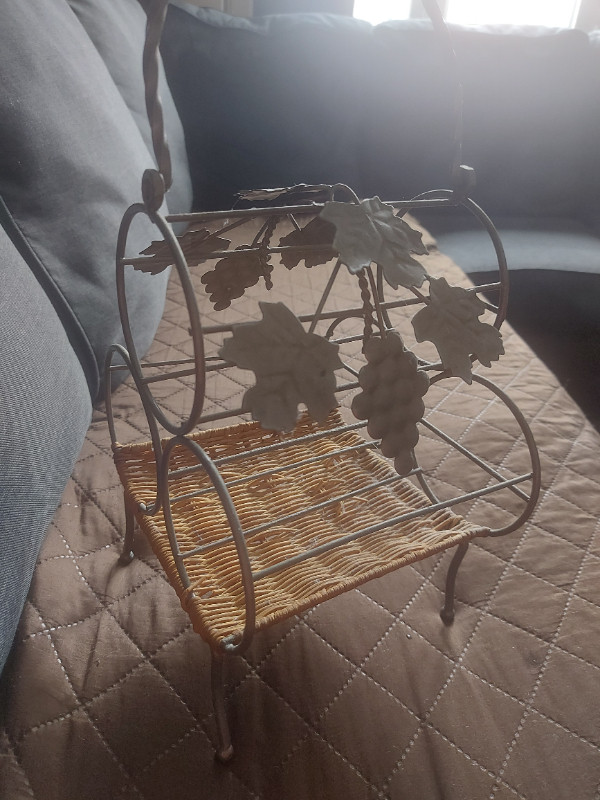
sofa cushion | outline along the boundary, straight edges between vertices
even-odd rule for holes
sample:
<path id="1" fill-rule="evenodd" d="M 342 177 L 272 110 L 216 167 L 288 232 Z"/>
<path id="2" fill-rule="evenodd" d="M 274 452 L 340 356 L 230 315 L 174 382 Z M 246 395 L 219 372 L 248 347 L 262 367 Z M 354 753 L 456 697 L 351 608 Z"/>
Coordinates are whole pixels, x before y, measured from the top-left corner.
<path id="1" fill-rule="evenodd" d="M 122 337 L 116 299 L 114 259 L 116 237 L 124 210 L 140 198 L 140 175 L 154 162 L 133 119 L 100 56 L 66 0 L 32 0 L 26 3 L 1 3 L 5 7 L 0 32 L 0 193 L 6 204 L 11 236 L 63 315 L 68 334 L 84 368 L 93 399 L 99 391 L 99 371 L 107 346 Z M 163 310 L 166 275 L 151 277 L 136 273 L 129 279 L 129 299 L 137 345 L 142 352 L 150 343 Z M 140 251 L 154 234 L 150 225 L 141 223 L 134 228 L 130 251 Z"/>
<path id="2" fill-rule="evenodd" d="M 478 183 L 472 195 L 487 211 L 508 215 L 586 217 L 590 204 L 597 205 L 596 188 L 600 179 L 600 68 L 588 36 L 582 31 L 527 27 L 492 26 L 475 28 L 450 27 L 464 94 L 464 133 L 463 162 L 475 168 Z M 455 83 L 447 52 L 426 21 L 382 23 L 373 33 L 377 43 L 369 70 L 368 113 L 374 124 L 366 130 L 368 138 L 364 164 L 368 195 L 377 193 L 388 199 L 402 199 L 431 188 L 448 188 L 454 126 L 453 94 Z M 395 79 L 384 82 L 378 77 L 386 73 Z"/>
<path id="3" fill-rule="evenodd" d="M 283 186 L 298 183 L 344 182 L 356 186 L 359 182 L 359 156 L 362 132 L 361 108 L 363 104 L 361 65 L 354 57 L 372 30 L 368 23 L 340 16 L 320 14 L 277 15 L 252 21 L 184 4 L 170 5 L 161 48 L 169 83 L 185 129 L 197 208 L 229 208 L 237 191 L 244 189 Z"/>
<path id="4" fill-rule="evenodd" d="M 40 545 L 81 447 L 91 416 L 91 402 L 82 368 L 69 342 L 62 323 L 44 290 L 1 226 L 0 228 L 0 362 L 1 366 L 0 400 L 0 672 L 8 654 L 32 575 Z"/>
<path id="5" fill-rule="evenodd" d="M 96 47 L 134 119 L 148 148 L 152 152 L 152 137 L 146 110 L 142 65 L 142 58 L 145 36 L 146 15 L 137 0 L 120 0 L 110 3 L 103 3 L 96 0 L 67 0 Z M 163 110 L 165 128 L 172 162 L 173 184 L 168 194 L 167 203 L 171 213 L 183 213 L 190 210 L 192 198 L 189 171 L 183 129 L 164 75 L 164 71 L 160 64 L 159 89 Z"/>
<path id="6" fill-rule="evenodd" d="M 362 195 L 404 200 L 428 189 L 449 187 L 453 152 L 455 75 L 445 47 L 426 20 L 395 21 L 374 27 L 357 19 L 314 14 L 275 15 L 252 22 L 179 3 L 169 11 L 163 44 L 165 65 L 188 139 L 197 205 L 226 207 L 237 189 L 288 184 L 298 181 L 348 182 Z M 460 79 L 464 88 L 464 135 L 463 162 L 475 167 L 478 182 L 473 197 L 492 213 L 589 218 L 600 176 L 600 66 L 593 38 L 578 30 L 502 26 L 470 27 L 450 26 Z"/>

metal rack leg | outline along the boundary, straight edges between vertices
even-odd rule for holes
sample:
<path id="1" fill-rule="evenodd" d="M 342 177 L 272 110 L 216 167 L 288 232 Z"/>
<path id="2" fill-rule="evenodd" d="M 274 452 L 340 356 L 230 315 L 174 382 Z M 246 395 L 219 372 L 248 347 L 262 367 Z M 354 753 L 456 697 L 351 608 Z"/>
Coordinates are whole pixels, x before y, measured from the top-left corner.
<path id="1" fill-rule="evenodd" d="M 449 566 L 446 580 L 445 597 L 444 605 L 440 613 L 441 618 L 445 625 L 449 625 L 453 622 L 455 614 L 454 601 L 455 586 L 457 573 L 461 563 L 468 549 L 469 543 L 467 542 L 459 545 Z"/>
<path id="2" fill-rule="evenodd" d="M 125 505 L 126 527 L 122 553 L 121 554 L 119 560 L 119 564 L 126 566 L 134 559 L 133 546 L 135 519 L 133 509 L 130 503 L 125 498 Z"/>
<path id="3" fill-rule="evenodd" d="M 214 709 L 217 728 L 218 744 L 216 755 L 220 761 L 225 762 L 229 760 L 233 755 L 233 747 L 231 741 L 230 731 L 225 708 L 223 671 L 223 658 L 217 655 L 213 651 L 211 665 L 211 685 L 213 705 Z"/>

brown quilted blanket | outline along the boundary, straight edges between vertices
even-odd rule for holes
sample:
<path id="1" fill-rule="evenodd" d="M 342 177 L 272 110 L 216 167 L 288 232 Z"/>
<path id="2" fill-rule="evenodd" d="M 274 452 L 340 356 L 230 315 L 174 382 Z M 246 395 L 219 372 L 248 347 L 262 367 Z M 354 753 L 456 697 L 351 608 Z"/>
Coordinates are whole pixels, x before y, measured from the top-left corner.
<path id="1" fill-rule="evenodd" d="M 82 452 L 44 544 L 12 658 L 2 680 L 3 727 L 0 733 L 0 796 L 9 800 L 142 800 L 183 798 L 285 800 L 438 800 L 600 800 L 600 439 L 556 381 L 513 332 L 505 331 L 506 355 L 487 374 L 507 390 L 531 423 L 541 453 L 543 476 L 542 498 L 530 522 L 507 538 L 478 540 L 470 548 L 458 578 L 456 622 L 446 628 L 439 619 L 447 553 L 372 582 L 257 636 L 246 657 L 231 660 L 227 673 L 227 698 L 236 754 L 227 767 L 213 760 L 215 730 L 210 698 L 208 649 L 195 633 L 147 545 L 138 538 L 134 563 L 124 569 L 117 562 L 125 518 L 103 410 L 96 412 Z M 430 395 L 430 419 L 461 442 L 483 451 L 508 471 L 524 469 L 522 450 L 515 448 L 503 407 L 483 389 L 454 381 Z M 152 354 L 158 358 L 179 356 L 187 347 L 187 324 L 178 288 L 173 282 Z M 293 299 L 299 312 L 315 306 L 325 271 L 300 267 L 276 280 L 272 299 Z M 425 433 L 422 437 L 430 474 L 448 497 L 469 478 L 446 446 Z M 146 424 L 134 391 L 127 384 L 117 390 L 114 402 L 124 437 L 145 438 Z M 500 497 L 491 496 L 464 506 L 461 512 L 492 526 L 505 519 Z M 162 401 L 176 414 L 189 398 L 189 379 L 172 384 Z M 443 255 L 432 253 L 429 271 L 461 281 L 459 271 Z M 238 406 L 245 387 L 225 378 L 218 391 Z M 242 299 L 233 308 L 237 319 L 255 317 L 255 306 Z M 218 319 L 200 288 L 202 311 L 210 322 Z M 355 303 L 355 283 L 337 285 L 341 303 L 347 287 Z"/>

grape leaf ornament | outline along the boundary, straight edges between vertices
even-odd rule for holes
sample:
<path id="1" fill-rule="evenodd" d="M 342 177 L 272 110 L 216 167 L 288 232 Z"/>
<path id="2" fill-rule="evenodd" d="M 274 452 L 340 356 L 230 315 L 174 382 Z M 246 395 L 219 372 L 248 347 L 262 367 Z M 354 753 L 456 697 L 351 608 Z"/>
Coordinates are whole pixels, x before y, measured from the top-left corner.
<path id="1" fill-rule="evenodd" d="M 444 277 L 438 279 L 430 278 L 430 295 L 428 304 L 413 316 L 412 322 L 417 342 L 431 341 L 437 349 L 444 368 L 450 370 L 453 375 L 461 378 L 468 384 L 472 384 L 472 368 L 471 355 L 475 355 L 483 365 L 488 367 L 504 353 L 501 334 L 495 327 L 478 319 L 485 310 L 485 305 L 477 295 L 461 287 L 451 286 Z"/>
<path id="2" fill-rule="evenodd" d="M 291 204 L 313 202 L 318 202 L 327 199 L 330 195 L 331 187 L 323 184 L 313 185 L 301 183 L 290 187 L 268 188 L 264 189 L 244 190 L 237 193 L 238 198 L 242 201 L 246 201 L 258 204 L 263 207 L 275 204 Z"/>
<path id="3" fill-rule="evenodd" d="M 293 231 L 280 239 L 279 245 L 283 247 L 301 247 L 309 244 L 318 248 L 308 253 L 303 253 L 298 250 L 284 250 L 281 254 L 281 260 L 285 267 L 291 271 L 303 259 L 307 268 L 327 263 L 335 255 L 332 249 L 335 232 L 334 226 L 317 216 L 302 228 Z"/>
<path id="4" fill-rule="evenodd" d="M 395 216 L 393 208 L 385 204 L 376 196 L 354 204 L 331 201 L 326 203 L 320 214 L 320 218 L 332 223 L 336 229 L 333 245 L 338 252 L 341 260 L 348 268 L 351 273 L 356 273 L 374 262 L 382 267 L 385 279 L 395 290 L 401 285 L 406 288 L 420 287 L 427 276 L 425 269 L 410 253 L 425 255 L 429 252 L 422 241 L 421 233 L 415 230 L 402 219 Z"/>
<path id="5" fill-rule="evenodd" d="M 230 241 L 216 235 L 208 230 L 189 230 L 177 237 L 184 256 L 189 266 L 196 266 L 206 259 L 213 251 L 229 249 Z M 175 263 L 175 257 L 167 242 L 160 240 L 152 242 L 146 249 L 141 251 L 141 255 L 147 256 L 147 258 L 134 264 L 134 269 L 153 274 L 157 274 Z"/>
<path id="6" fill-rule="evenodd" d="M 306 332 L 298 318 L 282 303 L 259 302 L 263 320 L 233 326 L 233 336 L 225 341 L 219 352 L 221 357 L 243 369 L 253 370 L 257 382 L 244 395 L 243 408 L 267 430 L 290 431 L 295 427 L 298 417 L 298 404 L 304 403 L 311 417 L 320 423 L 324 422 L 331 410 L 337 406 L 335 395 L 336 380 L 334 370 L 343 366 L 338 354 L 338 346 L 315 334 Z"/>
<path id="7" fill-rule="evenodd" d="M 270 274 L 273 268 L 264 254 L 255 250 L 252 246 L 243 245 L 235 249 L 236 255 L 230 255 L 218 261 L 214 268 L 203 275 L 201 280 L 216 311 L 220 311 L 230 306 L 232 300 L 243 296 L 247 289 L 257 284 L 262 276 L 265 280 L 267 289 L 271 288 Z M 241 252 L 245 250 L 250 250 L 245 255 Z"/>

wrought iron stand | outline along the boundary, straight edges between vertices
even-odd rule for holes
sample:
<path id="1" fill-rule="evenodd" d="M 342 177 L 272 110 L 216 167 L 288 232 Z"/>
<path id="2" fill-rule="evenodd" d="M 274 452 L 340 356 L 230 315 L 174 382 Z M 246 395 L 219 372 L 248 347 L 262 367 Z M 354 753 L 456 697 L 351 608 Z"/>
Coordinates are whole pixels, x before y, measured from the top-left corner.
<path id="1" fill-rule="evenodd" d="M 499 331 L 506 314 L 508 276 L 502 244 L 489 218 L 468 196 L 472 171 L 456 162 L 454 189 L 432 191 L 408 201 L 383 204 L 376 198 L 362 202 L 345 186 L 303 186 L 249 193 L 250 208 L 164 217 L 159 210 L 170 183 L 170 162 L 157 90 L 158 45 L 166 8 L 166 0 L 155 0 L 150 9 L 144 63 L 148 109 L 158 167 L 142 176 L 142 200 L 125 212 L 117 248 L 117 288 L 126 348 L 114 344 L 106 358 L 107 413 L 115 461 L 124 489 L 127 524 L 121 563 L 133 558 L 135 520 L 148 538 L 196 631 L 206 640 L 212 651 L 212 692 L 218 735 L 217 756 L 226 761 L 233 753 L 226 714 L 223 687 L 223 656 L 243 653 L 256 632 L 385 573 L 456 546 L 448 573 L 442 621 L 453 622 L 455 576 L 471 541 L 477 537 L 506 535 L 530 517 L 540 489 L 540 464 L 533 436 L 521 412 L 499 387 L 470 369 L 480 360 L 488 364 L 503 352 Z M 457 375 L 483 388 L 506 407 L 531 466 L 521 475 L 508 474 L 449 437 L 424 415 L 424 397 L 431 386 Z M 427 254 L 419 234 L 403 218 L 409 211 L 435 206 L 464 208 L 477 217 L 488 232 L 498 257 L 499 281 L 492 286 L 464 289 L 428 275 L 414 254 Z M 165 362 L 145 362 L 137 355 L 127 303 L 126 274 L 131 268 L 155 273 L 171 266 L 180 283 L 188 313 L 192 356 Z M 282 303 L 261 303 L 262 318 L 250 323 L 203 326 L 192 274 L 199 264 L 214 264 L 201 278 L 216 309 L 226 308 L 249 289 L 263 283 L 267 300 L 276 261 L 294 270 L 300 262 L 330 272 L 323 294 L 313 313 L 297 316 Z M 439 438 L 480 469 L 484 479 L 477 487 L 445 500 L 438 497 L 419 461 L 419 428 Z M 486 346 L 446 351 L 434 335 L 430 338 L 443 353 L 437 361 L 414 356 L 394 329 L 393 316 L 413 312 L 417 341 L 442 317 L 451 321 L 449 331 L 464 324 L 481 333 Z M 112 404 L 111 374 L 128 369 L 148 419 L 150 441 L 129 445 L 119 444 Z M 462 502 L 507 491 L 521 503 L 508 524 L 498 529 L 474 524 L 452 510 Z M 204 410 L 208 384 L 215 375 L 251 369 L 257 377 L 238 408 Z M 174 418 L 162 407 L 155 388 L 174 378 L 191 382 L 192 401 L 190 413 Z M 142 255 L 127 255 L 128 233 L 138 214 L 147 216 L 160 236 Z M 343 309 L 330 307 L 342 269 L 356 275 L 357 304 Z M 249 233 L 244 245 L 231 251 L 224 234 L 236 228 Z M 481 299 L 478 293 L 495 289 L 500 293 L 497 307 Z M 173 223 L 188 223 L 186 232 L 175 236 Z M 355 418 L 339 413 L 338 405 L 350 406 Z M 386 282 L 399 291 L 387 296 Z M 429 296 L 420 288 L 429 281 Z M 492 322 L 479 322 L 484 313 Z"/>

